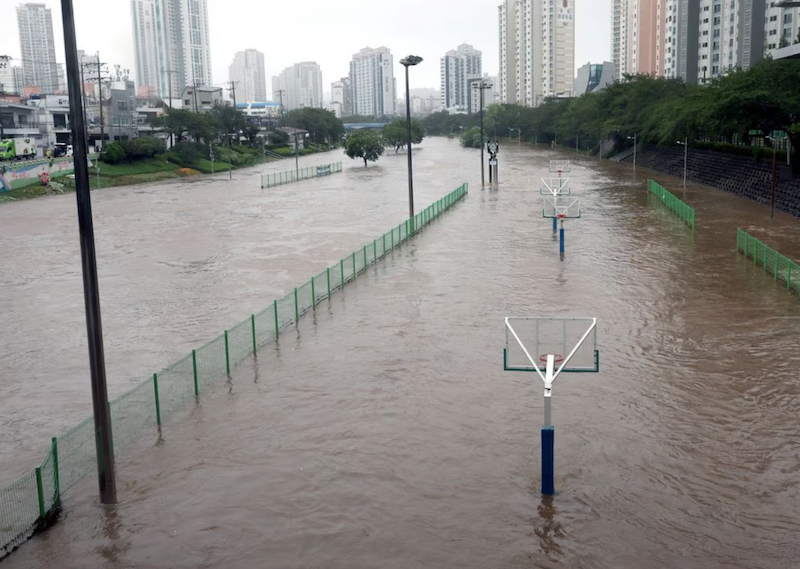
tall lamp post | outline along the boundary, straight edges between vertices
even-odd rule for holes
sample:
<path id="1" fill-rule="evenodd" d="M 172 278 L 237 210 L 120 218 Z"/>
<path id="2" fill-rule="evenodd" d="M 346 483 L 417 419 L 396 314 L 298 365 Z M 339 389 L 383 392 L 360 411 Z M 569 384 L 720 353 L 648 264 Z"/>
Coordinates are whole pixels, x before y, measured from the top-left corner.
<path id="1" fill-rule="evenodd" d="M 770 215 L 770 219 L 774 218 L 775 197 L 777 176 L 777 150 L 776 139 L 768 135 L 766 139 L 771 141 L 773 154 L 771 178 L 771 196 Z"/>
<path id="2" fill-rule="evenodd" d="M 637 133 L 634 133 L 633 137 L 628 136 L 627 139 L 635 141 L 634 142 L 633 167 L 634 172 L 635 174 L 636 166 L 637 143 Z"/>
<path id="3" fill-rule="evenodd" d="M 96 446 L 98 479 L 101 502 L 105 504 L 114 504 L 117 500 L 113 446 L 105 367 L 99 287 L 87 160 L 88 148 L 81 99 L 80 74 L 72 0 L 61 0 L 69 98 L 74 156 L 74 166 L 85 307 Z"/>
<path id="4" fill-rule="evenodd" d="M 481 151 L 481 175 L 482 189 L 485 185 L 484 149 L 485 144 L 484 133 L 484 90 L 493 87 L 492 83 L 482 79 L 479 82 L 473 83 L 473 88 L 476 88 L 480 90 L 480 127 L 481 139 L 480 143 Z"/>
<path id="5" fill-rule="evenodd" d="M 683 180 L 683 187 L 686 187 L 687 168 L 688 156 L 688 137 L 685 137 L 684 141 L 675 141 L 680 145 L 684 145 L 684 159 Z"/>
<path id="6" fill-rule="evenodd" d="M 414 214 L 413 191 L 413 177 L 412 154 L 412 140 L 410 102 L 409 71 L 409 66 L 415 66 L 424 60 L 421 56 L 410 55 L 400 60 L 400 63 L 405 67 L 406 103 L 407 137 L 407 152 L 408 174 L 409 210 L 409 219 L 413 220 Z M 414 229 L 412 225 L 412 234 Z"/>

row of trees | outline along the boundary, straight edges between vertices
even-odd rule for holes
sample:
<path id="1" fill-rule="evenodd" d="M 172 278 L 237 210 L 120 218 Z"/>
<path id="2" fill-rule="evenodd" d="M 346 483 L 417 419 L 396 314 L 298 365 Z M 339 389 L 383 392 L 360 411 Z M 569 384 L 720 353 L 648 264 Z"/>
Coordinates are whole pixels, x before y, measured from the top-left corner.
<path id="1" fill-rule="evenodd" d="M 800 146 L 800 65 L 794 61 L 765 59 L 748 70 L 735 70 L 704 85 L 690 85 L 679 79 L 669 79 L 643 75 L 629 76 L 599 91 L 568 99 L 552 99 L 535 108 L 504 104 L 489 106 L 485 113 L 485 129 L 488 137 L 517 136 L 517 129 L 521 130 L 523 140 L 551 142 L 598 152 L 602 142 L 612 139 L 620 146 L 633 144 L 628 139 L 636 134 L 640 143 L 670 145 L 687 137 L 691 140 L 706 140 L 721 144 L 750 144 L 752 138 L 762 138 L 768 147 L 774 145 L 770 133 L 785 132 L 794 148 Z M 430 115 L 429 120 L 436 120 L 438 134 L 451 127 L 444 117 Z M 459 126 L 475 126 L 462 119 Z"/>
<path id="2" fill-rule="evenodd" d="M 396 154 L 408 141 L 408 125 L 404 119 L 396 119 L 384 127 L 382 132 L 369 129 L 356 130 L 349 134 L 345 140 L 344 151 L 350 159 L 362 158 L 366 167 L 369 161 L 377 161 L 387 147 L 394 147 Z M 421 143 L 425 134 L 421 123 L 415 119 L 411 120 L 411 143 L 416 144 Z"/>

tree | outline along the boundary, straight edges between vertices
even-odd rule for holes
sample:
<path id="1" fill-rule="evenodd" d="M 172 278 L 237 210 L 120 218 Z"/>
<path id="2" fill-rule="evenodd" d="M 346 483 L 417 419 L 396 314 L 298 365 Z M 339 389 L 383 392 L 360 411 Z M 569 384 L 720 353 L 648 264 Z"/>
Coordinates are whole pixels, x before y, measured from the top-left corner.
<path id="1" fill-rule="evenodd" d="M 781 35 L 781 37 L 778 44 L 778 48 L 784 48 L 790 45 L 785 35 Z"/>
<path id="2" fill-rule="evenodd" d="M 296 109 L 284 115 L 280 122 L 280 126 L 287 126 L 308 131 L 311 139 L 314 143 L 330 144 L 337 145 L 344 135 L 344 126 L 341 120 L 337 118 L 333 112 L 326 110 L 306 107 L 308 108 Z"/>
<path id="3" fill-rule="evenodd" d="M 407 130 L 407 124 L 405 119 L 396 119 L 383 128 L 383 137 L 386 145 L 395 147 L 396 154 L 400 148 L 407 144 L 408 133 Z M 424 137 L 424 131 L 421 123 L 416 119 L 411 119 L 411 142 L 414 144 L 420 144 Z"/>
<path id="4" fill-rule="evenodd" d="M 345 147 L 344 152 L 350 159 L 362 158 L 366 168 L 369 161 L 377 161 L 384 151 L 384 142 L 380 134 L 373 130 L 364 129 L 357 130 L 348 135 L 345 141 Z"/>
<path id="5" fill-rule="evenodd" d="M 115 164 L 122 161 L 126 158 L 126 153 L 121 144 L 117 142 L 112 142 L 104 147 L 102 154 L 102 161 L 108 164 Z"/>

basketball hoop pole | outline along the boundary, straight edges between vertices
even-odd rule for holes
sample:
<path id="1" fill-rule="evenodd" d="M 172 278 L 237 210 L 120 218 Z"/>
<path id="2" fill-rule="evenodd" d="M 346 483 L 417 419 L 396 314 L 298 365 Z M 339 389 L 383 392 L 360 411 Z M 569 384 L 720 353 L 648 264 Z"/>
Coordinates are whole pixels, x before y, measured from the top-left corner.
<path id="1" fill-rule="evenodd" d="M 542 495 L 552 495 L 555 493 L 554 486 L 554 429 L 551 418 L 552 385 L 554 381 L 555 359 L 555 354 L 547 354 L 547 359 L 544 386 L 544 424 L 541 429 L 542 467 Z"/>
<path id="2" fill-rule="evenodd" d="M 559 234 L 560 240 L 560 253 L 563 255 L 565 252 L 565 237 L 564 222 L 564 218 L 561 218 L 561 226 Z"/>

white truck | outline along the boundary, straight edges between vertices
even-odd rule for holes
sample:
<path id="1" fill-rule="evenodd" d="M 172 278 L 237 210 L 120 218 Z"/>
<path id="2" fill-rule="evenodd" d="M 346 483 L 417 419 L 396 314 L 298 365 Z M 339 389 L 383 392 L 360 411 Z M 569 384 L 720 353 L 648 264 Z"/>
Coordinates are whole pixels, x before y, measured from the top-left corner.
<path id="1" fill-rule="evenodd" d="M 13 138 L 0 140 L 0 160 L 9 160 L 32 159 L 36 157 L 37 152 L 35 140 L 30 138 Z"/>

